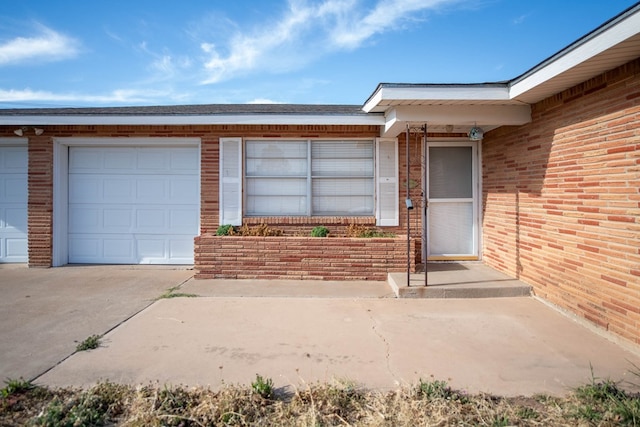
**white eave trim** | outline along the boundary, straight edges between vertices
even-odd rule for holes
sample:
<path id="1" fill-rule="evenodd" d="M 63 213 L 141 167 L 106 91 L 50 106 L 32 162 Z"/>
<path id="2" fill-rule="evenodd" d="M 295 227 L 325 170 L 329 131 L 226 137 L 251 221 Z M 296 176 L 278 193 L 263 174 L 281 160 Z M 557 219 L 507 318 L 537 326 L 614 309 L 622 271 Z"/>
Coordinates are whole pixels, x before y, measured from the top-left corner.
<path id="1" fill-rule="evenodd" d="M 379 126 L 384 125 L 385 120 L 382 115 L 288 115 L 284 114 L 262 115 L 205 115 L 201 116 L 159 115 L 148 116 L 134 115 L 103 116 L 99 115 L 21 115 L 0 116 L 0 125 L 18 126 L 23 125 L 37 125 L 41 126 L 50 125 L 374 125 Z"/>
<path id="2" fill-rule="evenodd" d="M 436 85 L 423 87 L 410 85 L 403 87 L 389 87 L 381 86 L 376 92 L 363 106 L 363 110 L 368 113 L 376 110 L 383 101 L 423 101 L 427 102 L 442 101 L 510 101 L 508 85 L 502 86 L 448 85 Z"/>
<path id="3" fill-rule="evenodd" d="M 528 73 L 512 82 L 510 89 L 510 98 L 514 99 L 559 75 L 596 56 L 626 40 L 638 34 L 640 27 L 640 13 L 634 13 L 599 33 L 593 34 L 580 44 L 568 47 L 566 52 L 560 52 L 557 58 L 550 58 L 549 63 L 542 63 L 537 70 Z"/>

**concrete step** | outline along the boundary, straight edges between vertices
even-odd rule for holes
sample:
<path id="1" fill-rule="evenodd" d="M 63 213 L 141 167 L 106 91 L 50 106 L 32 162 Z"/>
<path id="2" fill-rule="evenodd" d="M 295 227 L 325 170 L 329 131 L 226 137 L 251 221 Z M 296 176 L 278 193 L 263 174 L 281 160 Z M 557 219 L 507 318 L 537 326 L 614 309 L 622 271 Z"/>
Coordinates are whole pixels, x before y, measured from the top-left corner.
<path id="1" fill-rule="evenodd" d="M 388 273 L 388 283 L 398 298 L 491 298 L 531 296 L 531 286 L 497 271 L 481 263 L 474 262 L 472 263 L 440 263 L 427 265 L 427 286 L 425 286 L 425 273 L 410 273 L 410 286 L 407 285 L 407 273 Z"/>

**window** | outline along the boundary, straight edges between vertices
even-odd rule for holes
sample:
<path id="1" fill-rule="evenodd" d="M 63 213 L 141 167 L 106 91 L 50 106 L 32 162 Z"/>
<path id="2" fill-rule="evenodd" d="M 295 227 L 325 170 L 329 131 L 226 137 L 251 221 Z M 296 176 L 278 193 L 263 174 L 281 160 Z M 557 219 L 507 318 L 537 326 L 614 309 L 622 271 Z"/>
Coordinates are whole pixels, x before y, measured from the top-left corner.
<path id="1" fill-rule="evenodd" d="M 300 140 L 292 141 L 248 140 L 245 145 L 245 214 L 249 216 L 359 216 L 374 215 L 374 142 L 370 140 Z"/>
<path id="2" fill-rule="evenodd" d="M 242 225 L 243 215 L 254 216 L 359 216 L 375 215 L 377 226 L 395 226 L 399 225 L 398 151 L 396 139 L 377 138 L 375 142 L 364 140 L 294 140 L 288 141 L 248 140 L 244 145 L 241 137 L 222 137 L 220 141 L 219 224 Z"/>

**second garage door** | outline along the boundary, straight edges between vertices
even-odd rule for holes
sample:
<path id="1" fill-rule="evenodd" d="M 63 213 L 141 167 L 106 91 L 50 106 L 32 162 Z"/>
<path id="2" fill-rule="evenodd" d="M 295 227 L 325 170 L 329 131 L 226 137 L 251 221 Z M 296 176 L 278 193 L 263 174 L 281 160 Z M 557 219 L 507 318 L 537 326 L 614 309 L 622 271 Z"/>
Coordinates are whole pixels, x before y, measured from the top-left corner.
<path id="1" fill-rule="evenodd" d="M 193 238 L 198 234 L 199 216 L 199 160 L 198 149 L 194 147 L 69 147 L 69 222 L 68 227 L 69 263 L 128 264 L 193 264 Z"/>
<path id="2" fill-rule="evenodd" d="M 0 146 L 0 263 L 7 262 L 27 262 L 27 199 L 28 195 L 27 184 L 27 172 L 28 154 L 26 144 L 19 146 Z"/>

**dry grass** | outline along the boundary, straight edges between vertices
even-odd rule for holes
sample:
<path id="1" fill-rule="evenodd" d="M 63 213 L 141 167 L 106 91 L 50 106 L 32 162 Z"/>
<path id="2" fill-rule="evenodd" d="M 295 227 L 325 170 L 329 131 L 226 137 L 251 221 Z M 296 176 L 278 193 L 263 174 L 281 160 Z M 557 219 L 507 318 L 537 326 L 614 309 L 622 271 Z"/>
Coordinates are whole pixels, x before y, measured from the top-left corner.
<path id="1" fill-rule="evenodd" d="M 88 390 L 70 389 L 51 390 L 41 387 L 23 387 L 18 391 L 6 394 L 0 401 L 0 426 L 42 425 L 47 426 L 78 426 L 101 425 L 136 426 L 283 426 L 511 426 L 589 426 L 640 425 L 640 397 L 626 393 L 610 382 L 594 382 L 563 398 L 543 396 L 508 398 L 485 395 L 470 395 L 451 389 L 443 381 L 422 381 L 415 386 L 387 392 L 365 390 L 347 382 L 314 385 L 288 392 L 276 389 L 270 398 L 265 398 L 251 387 L 229 386 L 217 391 L 201 388 L 143 386 L 133 387 L 103 382 Z"/>

